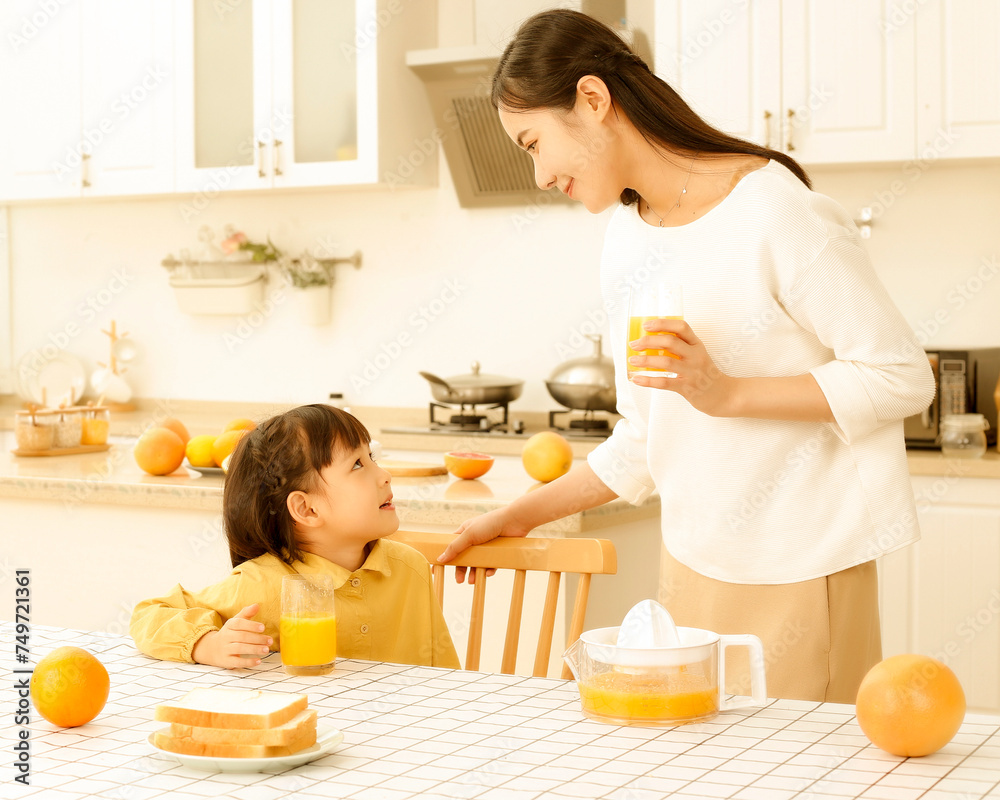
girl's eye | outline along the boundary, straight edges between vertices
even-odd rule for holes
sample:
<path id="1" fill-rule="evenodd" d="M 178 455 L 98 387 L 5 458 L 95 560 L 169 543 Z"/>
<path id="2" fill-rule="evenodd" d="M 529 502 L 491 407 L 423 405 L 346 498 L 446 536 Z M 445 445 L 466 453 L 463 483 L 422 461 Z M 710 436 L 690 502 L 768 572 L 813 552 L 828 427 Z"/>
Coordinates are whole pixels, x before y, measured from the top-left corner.
<path id="1" fill-rule="evenodd" d="M 532 143 L 526 146 L 525 149 L 528 152 L 534 152 L 536 148 L 536 144 L 537 143 L 533 142 Z"/>
<path id="2" fill-rule="evenodd" d="M 377 462 L 378 458 L 380 454 L 377 453 L 373 451 L 369 453 L 369 457 L 370 459 L 373 463 Z"/>
<path id="3" fill-rule="evenodd" d="M 358 469 L 363 468 L 362 458 L 359 457 L 354 464 L 352 468 L 353 469 Z"/>

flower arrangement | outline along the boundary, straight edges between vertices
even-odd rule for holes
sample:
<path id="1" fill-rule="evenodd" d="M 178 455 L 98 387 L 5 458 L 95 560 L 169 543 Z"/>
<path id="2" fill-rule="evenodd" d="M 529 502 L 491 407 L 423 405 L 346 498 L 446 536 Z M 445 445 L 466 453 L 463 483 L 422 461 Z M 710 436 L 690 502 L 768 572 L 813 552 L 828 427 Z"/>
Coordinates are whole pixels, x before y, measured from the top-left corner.
<path id="1" fill-rule="evenodd" d="M 258 263 L 275 262 L 282 258 L 282 253 L 276 248 L 268 237 L 266 245 L 249 241 L 245 233 L 238 231 L 231 231 L 231 228 L 227 228 L 228 237 L 220 243 L 220 248 L 227 256 L 239 251 L 247 251 L 252 254 L 251 260 Z"/>
<path id="2" fill-rule="evenodd" d="M 279 261 L 282 272 L 293 287 L 300 288 L 307 288 L 317 286 L 328 286 L 333 284 L 333 275 L 326 262 L 317 259 L 306 253 L 302 258 L 284 258 Z"/>

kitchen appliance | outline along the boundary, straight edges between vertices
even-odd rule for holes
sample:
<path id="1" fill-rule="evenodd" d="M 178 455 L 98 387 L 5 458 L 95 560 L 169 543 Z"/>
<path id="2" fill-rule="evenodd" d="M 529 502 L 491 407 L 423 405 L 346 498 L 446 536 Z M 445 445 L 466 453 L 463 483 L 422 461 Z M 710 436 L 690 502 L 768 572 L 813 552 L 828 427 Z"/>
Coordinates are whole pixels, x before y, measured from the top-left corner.
<path id="1" fill-rule="evenodd" d="M 601 410 L 616 413 L 616 391 L 613 359 L 602 354 L 602 335 L 591 335 L 587 337 L 594 343 L 594 350 L 591 356 L 572 359 L 561 364 L 554 370 L 546 384 L 549 393 L 556 401 L 569 408 L 587 411 Z"/>
<path id="2" fill-rule="evenodd" d="M 934 374 L 937 390 L 933 400 L 926 410 L 904 420 L 904 434 L 907 447 L 936 449 L 940 447 L 941 422 L 946 414 L 981 413 L 989 424 L 986 434 L 990 444 L 997 442 L 997 404 L 994 393 L 1000 374 L 1000 347 L 958 350 L 926 350 Z"/>
<path id="3" fill-rule="evenodd" d="M 459 404 L 463 406 L 467 404 L 502 404 L 506 410 L 506 404 L 516 399 L 521 395 L 523 388 L 523 381 L 505 377 L 480 373 L 480 365 L 477 360 L 471 363 L 471 374 L 455 376 L 445 379 L 424 371 L 418 373 L 430 383 L 434 398 L 441 403 Z"/>

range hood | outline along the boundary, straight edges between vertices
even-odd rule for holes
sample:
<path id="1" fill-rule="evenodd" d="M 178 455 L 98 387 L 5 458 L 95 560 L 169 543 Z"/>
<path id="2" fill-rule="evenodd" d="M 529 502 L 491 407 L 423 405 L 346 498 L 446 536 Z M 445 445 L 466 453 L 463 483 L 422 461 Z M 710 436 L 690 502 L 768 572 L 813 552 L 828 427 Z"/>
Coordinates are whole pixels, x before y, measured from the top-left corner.
<path id="1" fill-rule="evenodd" d="M 501 53 L 470 45 L 430 50 L 411 51 L 406 54 L 406 64 L 424 81 L 443 150 L 462 207 L 507 206 L 570 201 L 558 190 L 542 191 L 536 186 L 532 159 L 508 138 L 490 101 L 490 83 Z"/>

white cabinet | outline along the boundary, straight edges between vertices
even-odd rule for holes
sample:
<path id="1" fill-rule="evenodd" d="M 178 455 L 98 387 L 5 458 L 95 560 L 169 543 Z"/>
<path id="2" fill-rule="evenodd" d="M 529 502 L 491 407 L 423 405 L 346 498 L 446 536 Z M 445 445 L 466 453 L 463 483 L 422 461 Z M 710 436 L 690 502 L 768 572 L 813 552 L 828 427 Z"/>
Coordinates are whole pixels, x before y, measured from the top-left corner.
<path id="1" fill-rule="evenodd" d="M 177 191 L 212 194 L 222 190 L 369 184 L 431 184 L 436 178 L 434 127 L 418 81 L 405 67 L 401 54 L 409 48 L 431 46 L 437 31 L 433 0 L 361 0 L 331 3 L 326 0 L 260 0 L 239 4 L 215 4 L 185 0 L 177 4 L 178 134 Z M 420 147 L 425 139 L 434 147 Z"/>
<path id="2" fill-rule="evenodd" d="M 918 156 L 922 158 L 991 157 L 1000 156 L 1000 5 L 992 0 L 925 0 L 915 18 L 919 58 L 917 62 L 918 88 L 917 130 Z"/>
<path id="3" fill-rule="evenodd" d="M 0 104 L 6 111 L 0 131 L 0 200 L 170 192 L 173 187 L 173 112 L 172 25 L 167 4 L 108 0 L 100 3 L 47 5 L 18 0 L 16 9 L 5 7 L 7 18 L 22 21 L 8 47 L 0 48 Z"/>
<path id="4" fill-rule="evenodd" d="M 805 164 L 911 159 L 915 151 L 915 111 L 914 30 L 911 24 L 890 31 L 883 22 L 893 5 L 892 0 L 845 0 L 841 2 L 761 0 L 734 3 L 729 0 L 665 0 L 656 4 L 656 70 L 704 116 L 721 130 L 788 153 Z"/>
<path id="5" fill-rule="evenodd" d="M 917 502 L 922 539 L 912 546 L 884 557 L 880 565 L 880 587 L 884 656 L 910 652 L 934 656 L 953 668 L 964 688 L 970 709 L 1000 711 L 1000 480 L 949 476 L 915 476 L 912 480 Z"/>

